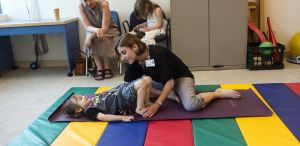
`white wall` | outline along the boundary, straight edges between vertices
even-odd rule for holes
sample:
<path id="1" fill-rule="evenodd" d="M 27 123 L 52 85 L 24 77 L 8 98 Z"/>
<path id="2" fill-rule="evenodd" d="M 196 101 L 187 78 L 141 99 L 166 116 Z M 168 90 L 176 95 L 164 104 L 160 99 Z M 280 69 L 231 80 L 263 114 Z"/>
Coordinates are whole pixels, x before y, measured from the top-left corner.
<path id="1" fill-rule="evenodd" d="M 278 42 L 285 44 L 288 51 L 289 47 L 289 42 L 293 36 L 294 35 L 298 32 L 300 32 L 300 0 L 267 0 L 268 5 L 266 9 L 266 15 L 270 17 L 273 31 L 275 31 L 275 35 Z"/>
<path id="2" fill-rule="evenodd" d="M 271 17 L 272 26 L 278 41 L 286 45 L 288 50 L 288 44 L 291 38 L 295 33 L 300 31 L 300 0 L 267 0 L 269 5 L 267 9 L 266 15 Z M 53 18 L 53 8 L 59 7 L 61 11 L 61 17 L 77 17 L 79 16 L 77 8 L 80 1 L 78 0 L 37 0 L 41 14 L 42 19 Z M 31 36 L 12 36 L 13 48 L 14 55 L 16 61 L 30 61 L 34 60 L 33 42 Z M 41 57 L 41 60 L 66 60 L 66 55 L 65 50 L 63 42 L 63 36 L 58 34 L 48 34 L 47 39 L 49 47 L 49 53 Z M 14 20 L 28 20 L 29 18 L 26 11 L 25 0 L 1 0 L 2 11 L 8 15 L 9 19 Z M 120 17 L 121 21 L 128 18 L 133 9 L 133 7 L 135 0 L 109 0 L 111 10 L 115 10 L 119 12 Z M 168 18 L 170 15 L 170 0 L 152 0 L 162 6 Z M 82 45 L 85 37 L 84 34 L 84 30 L 80 22 L 80 40 Z"/>
<path id="3" fill-rule="evenodd" d="M 42 19 L 54 18 L 52 9 L 57 7 L 60 8 L 61 16 L 62 18 L 73 17 L 79 17 L 78 6 L 80 0 L 37 0 Z M 22 61 L 34 61 L 35 57 L 33 49 L 33 44 L 32 37 L 29 35 L 25 36 L 13 36 L 12 39 L 13 50 L 15 59 L 17 62 Z M 65 52 L 63 36 L 62 34 L 47 34 L 47 39 L 49 48 L 49 52 L 41 57 L 40 60 L 66 60 L 66 52 Z M 3 13 L 7 14 L 10 20 L 29 20 L 26 9 L 25 0 L 1 0 L 2 9 Z M 128 19 L 130 14 L 133 10 L 135 0 L 107 0 L 110 4 L 110 9 L 118 12 L 121 20 Z M 163 8 L 166 13 L 167 17 L 170 16 L 170 0 L 152 0 L 159 4 Z M 80 25 L 80 35 L 81 47 L 85 37 L 84 33 L 84 29 L 81 22 Z"/>

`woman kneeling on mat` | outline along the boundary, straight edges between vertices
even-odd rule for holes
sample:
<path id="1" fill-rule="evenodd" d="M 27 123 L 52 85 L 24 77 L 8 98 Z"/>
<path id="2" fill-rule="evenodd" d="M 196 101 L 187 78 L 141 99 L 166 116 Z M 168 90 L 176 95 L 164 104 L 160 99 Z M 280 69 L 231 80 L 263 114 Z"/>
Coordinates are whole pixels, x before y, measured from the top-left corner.
<path id="1" fill-rule="evenodd" d="M 149 45 L 151 46 L 146 46 L 145 43 L 141 42 L 137 36 L 130 34 L 123 34 L 119 40 L 115 49 L 118 58 L 125 62 L 129 63 L 125 75 L 124 80 L 127 82 L 135 80 L 143 76 L 144 75 L 149 76 L 153 79 L 155 83 L 159 83 L 162 87 L 161 92 L 158 98 L 155 103 L 145 108 L 142 113 L 143 117 L 151 117 L 156 114 L 156 113 L 167 97 L 171 93 L 176 94 L 180 98 L 179 102 L 181 102 L 184 107 L 186 111 L 196 111 L 204 108 L 208 103 L 214 99 L 219 98 L 239 98 L 242 96 L 237 91 L 226 89 L 217 89 L 213 92 L 205 92 L 198 94 L 195 93 L 194 85 L 195 85 L 194 77 L 186 65 L 177 56 L 167 49 L 159 46 Z M 174 92 L 170 92 L 173 88 Z"/>
<path id="2" fill-rule="evenodd" d="M 100 98 L 96 96 L 95 98 L 91 99 L 85 96 L 75 94 L 68 99 L 63 109 L 63 113 L 72 117 L 76 118 L 81 117 L 84 115 L 93 120 L 110 121 L 124 121 L 128 122 L 133 120 L 135 118 L 132 116 L 128 116 L 128 114 L 132 114 L 134 111 L 139 114 L 143 113 L 146 107 L 150 106 L 152 104 L 149 100 L 150 95 L 152 86 L 152 78 L 145 76 L 131 82 L 127 82 L 123 83 L 112 89 L 106 92 L 99 94 Z"/>

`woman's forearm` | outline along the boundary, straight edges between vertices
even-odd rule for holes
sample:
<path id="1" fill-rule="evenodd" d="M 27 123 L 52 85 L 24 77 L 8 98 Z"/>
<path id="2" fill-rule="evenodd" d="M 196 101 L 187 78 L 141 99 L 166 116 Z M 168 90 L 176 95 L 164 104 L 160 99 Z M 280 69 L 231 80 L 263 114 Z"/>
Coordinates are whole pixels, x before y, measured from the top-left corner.
<path id="1" fill-rule="evenodd" d="M 101 30 L 103 34 L 107 33 L 109 29 L 111 21 L 111 13 L 110 11 L 108 2 L 105 1 L 105 3 L 102 3 L 101 7 L 102 7 L 103 14 L 102 15 L 102 23 Z"/>

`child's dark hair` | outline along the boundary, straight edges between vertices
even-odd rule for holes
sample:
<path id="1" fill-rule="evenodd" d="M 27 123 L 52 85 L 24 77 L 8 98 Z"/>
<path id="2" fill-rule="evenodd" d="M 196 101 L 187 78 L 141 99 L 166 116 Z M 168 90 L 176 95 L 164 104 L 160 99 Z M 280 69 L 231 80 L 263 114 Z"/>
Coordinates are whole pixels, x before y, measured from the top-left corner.
<path id="1" fill-rule="evenodd" d="M 81 112 L 77 112 L 76 110 L 81 108 L 82 110 L 82 107 L 78 105 L 77 104 L 72 102 L 72 100 L 75 96 L 79 96 L 77 95 L 75 95 L 75 94 L 71 96 L 66 102 L 62 110 L 63 114 L 69 115 L 70 117 L 77 118 L 82 117 L 84 114 L 83 109 Z"/>
<path id="2" fill-rule="evenodd" d="M 119 39 L 115 47 L 115 52 L 117 59 L 120 59 L 121 54 L 119 53 L 118 48 L 120 47 L 124 47 L 133 48 L 134 44 L 136 44 L 138 49 L 138 51 L 136 53 L 137 57 L 138 56 L 144 53 L 147 48 L 146 44 L 142 42 L 138 36 L 128 33 L 124 34 L 119 38 Z"/>

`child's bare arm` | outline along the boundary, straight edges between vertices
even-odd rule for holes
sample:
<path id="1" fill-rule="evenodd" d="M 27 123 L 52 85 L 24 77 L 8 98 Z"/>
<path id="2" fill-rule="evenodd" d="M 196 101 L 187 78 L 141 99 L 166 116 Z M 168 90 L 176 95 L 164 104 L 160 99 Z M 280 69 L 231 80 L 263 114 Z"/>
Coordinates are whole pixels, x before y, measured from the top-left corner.
<path id="1" fill-rule="evenodd" d="M 133 116 L 119 115 L 114 115 L 108 114 L 98 113 L 97 115 L 97 119 L 101 121 L 120 121 L 129 122 L 134 120 L 134 117 Z"/>

